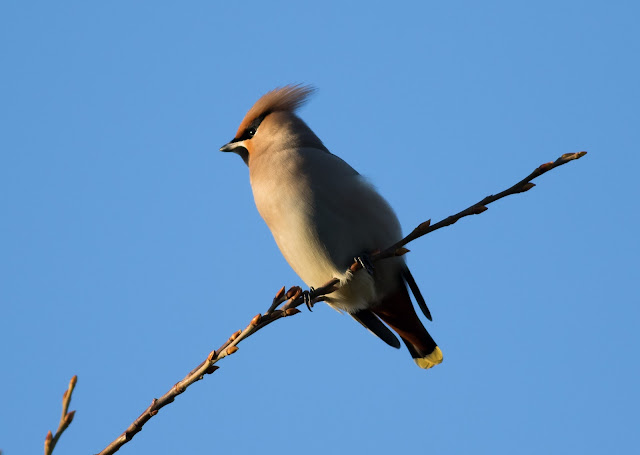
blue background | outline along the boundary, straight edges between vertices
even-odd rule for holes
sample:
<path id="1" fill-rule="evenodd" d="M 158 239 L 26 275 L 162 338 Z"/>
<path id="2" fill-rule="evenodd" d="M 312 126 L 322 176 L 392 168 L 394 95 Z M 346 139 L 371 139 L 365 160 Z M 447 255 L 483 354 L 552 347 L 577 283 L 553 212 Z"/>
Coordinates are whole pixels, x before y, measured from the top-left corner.
<path id="1" fill-rule="evenodd" d="M 331 149 L 372 181 L 395 208 L 406 232 L 429 217 L 436 221 L 516 182 L 542 163 L 584 149 L 589 155 L 540 177 L 534 190 L 496 202 L 487 212 L 413 242 L 407 259 L 435 317 L 427 326 L 444 351 L 445 363 L 427 372 L 417 369 L 406 352 L 390 349 L 351 320 L 324 305 L 271 326 L 242 344 L 238 353 L 220 363 L 222 369 L 198 383 L 152 419 L 121 453 L 333 453 L 566 454 L 632 453 L 639 445 L 638 289 L 639 41 L 637 1 L 342 2 L 83 2 L 5 1 L 0 4 L 0 305 L 0 447 L 5 455 L 40 453 L 46 432 L 57 427 L 61 394 L 73 373 L 80 377 L 71 407 L 78 413 L 55 453 L 98 453 L 135 418 L 236 330 L 266 309 L 278 288 L 301 283 L 283 259 L 254 207 L 246 167 L 238 157 L 217 152 L 234 134 L 247 109 L 265 92 L 288 83 L 312 83 L 320 89 L 300 114 Z"/>

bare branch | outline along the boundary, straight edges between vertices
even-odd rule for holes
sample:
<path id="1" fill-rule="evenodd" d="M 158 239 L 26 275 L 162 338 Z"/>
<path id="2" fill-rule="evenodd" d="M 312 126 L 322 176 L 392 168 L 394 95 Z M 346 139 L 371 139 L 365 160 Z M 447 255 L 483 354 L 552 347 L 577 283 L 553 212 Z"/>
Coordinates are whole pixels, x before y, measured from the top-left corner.
<path id="1" fill-rule="evenodd" d="M 216 350 L 212 351 L 202 363 L 188 374 L 161 397 L 153 400 L 149 406 L 121 435 L 107 446 L 99 455 L 113 454 L 123 445 L 132 439 L 142 428 L 145 423 L 158 413 L 160 409 L 174 401 L 176 397 L 185 391 L 189 386 L 203 378 L 205 374 L 210 374 L 220 368 L 214 365 L 221 359 L 238 351 L 238 343 L 272 322 L 286 316 L 291 316 L 300 312 L 295 308 L 290 308 L 286 310 L 276 310 L 268 315 L 263 316 L 259 314 L 254 317 L 246 328 L 236 332 Z M 297 289 L 291 288 L 292 297 L 297 298 L 301 291 Z"/>
<path id="2" fill-rule="evenodd" d="M 588 153 L 585 151 L 576 153 L 564 154 L 555 161 L 546 163 L 538 167 L 530 174 L 522 180 L 511 187 L 495 195 L 488 196 L 472 206 L 433 225 L 430 225 L 430 220 L 420 225 L 406 237 L 380 254 L 384 257 L 388 257 L 394 255 L 399 248 L 418 238 L 436 230 L 453 224 L 463 217 L 482 213 L 487 210 L 487 205 L 507 196 L 528 191 L 536 185 L 530 181 L 551 170 L 573 160 L 579 159 Z"/>
<path id="3" fill-rule="evenodd" d="M 44 450 L 45 455 L 51 455 L 59 439 L 62 434 L 72 422 L 75 414 L 75 411 L 68 412 L 68 409 L 73 391 L 77 382 L 77 377 L 75 374 L 71 379 L 67 390 L 63 393 L 62 406 L 62 412 L 58 428 L 57 429 L 55 435 L 49 430 L 45 439 Z"/>
<path id="4" fill-rule="evenodd" d="M 294 286 L 285 293 L 285 286 L 279 290 L 273 300 L 272 308 L 282 305 L 281 309 L 269 310 L 265 315 L 257 314 L 246 327 L 236 332 L 216 350 L 212 351 L 202 363 L 158 399 L 154 399 L 147 409 L 116 439 L 107 446 L 99 455 L 113 454 L 123 445 L 130 441 L 159 410 L 172 402 L 192 384 L 202 379 L 205 374 L 210 374 L 220 368 L 214 365 L 221 359 L 238 351 L 237 344 L 273 322 L 284 317 L 292 316 L 300 312 L 296 307 L 305 303 L 305 294 L 300 287 Z M 530 181 L 552 169 L 584 156 L 587 152 L 561 155 L 556 161 L 543 164 L 537 168 L 528 176 L 511 187 L 495 195 L 488 196 L 477 203 L 460 212 L 432 225 L 429 220 L 422 223 L 403 239 L 386 249 L 370 255 L 371 261 L 376 261 L 410 252 L 403 246 L 414 240 L 436 230 L 453 224 L 460 219 L 467 216 L 481 213 L 487 210 L 487 205 L 507 196 L 527 191 L 536 186 Z M 325 295 L 335 291 L 340 287 L 339 279 L 333 279 L 308 294 L 312 302 L 321 301 Z M 349 268 L 350 272 L 355 272 L 363 267 L 355 261 Z"/>
<path id="5" fill-rule="evenodd" d="M 372 254 L 370 258 L 372 262 L 395 256 L 403 255 L 410 251 L 403 247 L 414 240 L 436 230 L 453 224 L 463 217 L 480 214 L 488 210 L 487 205 L 507 196 L 528 191 L 536 185 L 530 181 L 555 168 L 586 155 L 586 150 L 576 153 L 564 154 L 553 162 L 546 163 L 538 167 L 529 175 L 509 188 L 495 195 L 489 195 L 477 203 L 459 212 L 444 219 L 435 224 L 431 224 L 431 219 L 423 222 L 404 238 L 395 244 L 382 251 Z M 332 279 L 316 290 L 310 295 L 312 300 L 335 291 L 339 287 L 340 283 L 338 279 Z M 303 299 L 299 299 L 293 302 L 287 303 L 287 307 L 296 307 L 304 303 Z M 355 261 L 349 268 L 350 272 L 355 272 L 363 267 Z"/>

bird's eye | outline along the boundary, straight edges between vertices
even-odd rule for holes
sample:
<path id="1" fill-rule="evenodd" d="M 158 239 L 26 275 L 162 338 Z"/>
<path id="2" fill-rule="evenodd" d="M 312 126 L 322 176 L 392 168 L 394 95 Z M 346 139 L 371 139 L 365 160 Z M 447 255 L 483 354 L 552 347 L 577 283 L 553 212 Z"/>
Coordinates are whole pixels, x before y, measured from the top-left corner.
<path id="1" fill-rule="evenodd" d="M 252 127 L 247 130 L 247 134 L 251 139 L 256 133 L 256 128 Z"/>

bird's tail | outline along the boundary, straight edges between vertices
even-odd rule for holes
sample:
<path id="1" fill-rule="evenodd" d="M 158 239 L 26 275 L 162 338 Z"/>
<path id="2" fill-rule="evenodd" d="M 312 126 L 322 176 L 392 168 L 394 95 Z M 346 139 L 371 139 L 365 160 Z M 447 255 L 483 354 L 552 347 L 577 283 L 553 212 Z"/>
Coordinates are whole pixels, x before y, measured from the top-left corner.
<path id="1" fill-rule="evenodd" d="M 443 358 L 442 352 L 421 322 L 415 311 L 406 287 L 402 281 L 397 290 L 384 298 L 379 305 L 370 310 L 396 332 L 401 338 L 407 347 L 413 359 L 420 368 L 428 369 L 442 362 Z"/>

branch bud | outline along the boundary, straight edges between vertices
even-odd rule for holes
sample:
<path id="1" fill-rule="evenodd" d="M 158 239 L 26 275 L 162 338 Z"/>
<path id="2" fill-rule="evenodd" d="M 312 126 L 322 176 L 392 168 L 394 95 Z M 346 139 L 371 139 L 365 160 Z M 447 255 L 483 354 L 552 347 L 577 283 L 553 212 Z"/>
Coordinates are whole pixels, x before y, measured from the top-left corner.
<path id="1" fill-rule="evenodd" d="M 301 288 L 298 286 L 293 286 L 287 291 L 286 296 L 287 299 L 291 299 L 292 298 L 300 293 L 301 293 Z"/>
<path id="2" fill-rule="evenodd" d="M 73 390 L 74 389 L 77 382 L 77 375 L 74 375 L 71 379 L 69 384 L 69 388 Z"/>
<path id="3" fill-rule="evenodd" d="M 291 299 L 291 300 L 295 300 L 299 298 L 302 294 L 302 288 L 298 287 L 296 291 L 296 292 Z"/>
<path id="4" fill-rule="evenodd" d="M 585 151 L 580 151 L 582 152 L 572 153 L 567 153 L 562 155 L 558 160 L 559 161 L 560 160 L 569 161 L 581 158 L 583 156 L 588 153 Z"/>
<path id="5" fill-rule="evenodd" d="M 211 374 L 216 371 L 220 367 L 213 365 L 211 365 L 205 370 L 205 374 Z"/>
<path id="6" fill-rule="evenodd" d="M 51 445 L 53 436 L 52 435 L 51 431 L 48 431 L 48 432 L 45 439 L 44 447 L 44 451 L 45 455 L 50 455 L 52 452 Z"/>
<path id="7" fill-rule="evenodd" d="M 521 192 L 525 192 L 531 189 L 536 186 L 534 183 L 529 182 L 525 184 L 524 184 L 518 192 L 523 193 Z"/>
<path id="8" fill-rule="evenodd" d="M 431 219 L 428 220 L 420 224 L 417 229 L 418 231 L 422 231 L 425 230 L 430 227 L 431 221 Z"/>
<path id="9" fill-rule="evenodd" d="M 239 348 L 236 346 L 232 346 L 226 349 L 227 356 L 228 355 L 230 355 L 238 351 Z"/>
<path id="10" fill-rule="evenodd" d="M 207 357 L 207 361 L 212 361 L 217 355 L 217 354 L 216 350 L 212 350 L 208 356 Z"/>
<path id="11" fill-rule="evenodd" d="M 480 214 L 489 209 L 485 206 L 479 205 L 481 206 L 474 206 L 473 211 L 474 214 Z"/>
<path id="12" fill-rule="evenodd" d="M 285 292 L 285 286 L 283 286 L 277 293 L 275 296 L 274 300 L 278 300 L 282 298 L 284 296 Z"/>
<path id="13" fill-rule="evenodd" d="M 402 247 L 400 248 L 398 248 L 394 253 L 395 256 L 401 256 L 409 252 L 410 252 L 410 250 L 406 248 Z"/>
<path id="14" fill-rule="evenodd" d="M 68 426 L 72 422 L 76 411 L 75 410 L 66 414 L 65 418 L 65 422 Z"/>
<path id="15" fill-rule="evenodd" d="M 257 314 L 251 321 L 250 324 L 253 326 L 257 326 L 260 322 L 262 317 L 261 314 Z"/>
<path id="16" fill-rule="evenodd" d="M 284 313 L 285 313 L 285 317 L 294 315 L 301 312 L 296 308 L 289 308 L 287 309 L 286 309 Z"/>

